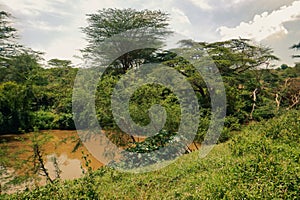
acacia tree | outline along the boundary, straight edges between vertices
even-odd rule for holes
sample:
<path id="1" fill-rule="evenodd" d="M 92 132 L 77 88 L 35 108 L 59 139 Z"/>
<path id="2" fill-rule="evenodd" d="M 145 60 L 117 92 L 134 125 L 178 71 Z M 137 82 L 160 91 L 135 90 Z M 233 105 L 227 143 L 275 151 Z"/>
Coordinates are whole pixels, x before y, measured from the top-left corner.
<path id="1" fill-rule="evenodd" d="M 209 56 L 218 68 L 220 73 L 224 77 L 230 77 L 241 74 L 248 71 L 248 70 L 259 69 L 265 66 L 266 68 L 270 65 L 272 60 L 279 60 L 274 54 L 273 56 L 273 51 L 269 48 L 257 45 L 251 44 L 251 41 L 247 39 L 233 39 L 225 41 L 211 43 L 201 42 L 197 42 L 190 40 L 185 40 L 179 41 L 183 48 L 188 47 L 194 48 L 196 52 L 199 52 L 199 57 L 204 57 Z M 188 77 L 194 76 L 194 70 L 190 68 L 190 65 L 184 59 L 174 56 L 166 61 L 167 65 L 177 68 L 179 72 Z M 257 72 L 257 82 L 258 84 L 261 77 L 262 70 L 254 70 L 254 72 Z M 199 85 L 198 89 L 201 86 L 194 81 L 198 80 L 198 81 L 202 78 L 195 77 L 193 83 L 193 84 Z M 208 52 L 207 56 L 204 52 Z"/>
<path id="2" fill-rule="evenodd" d="M 168 35 L 172 33 L 168 28 L 168 14 L 158 11 L 143 10 L 139 11 L 132 9 L 114 9 L 113 8 L 100 10 L 94 14 L 88 14 L 88 26 L 82 29 L 83 33 L 86 33 L 88 44 L 86 48 L 82 50 L 85 58 L 91 58 L 93 59 L 101 57 L 109 61 L 113 60 L 115 62 L 109 64 L 115 68 L 118 68 L 121 73 L 125 73 L 128 69 L 139 66 L 141 64 L 157 49 L 163 45 L 162 40 Z M 150 43 L 153 48 L 144 49 L 140 47 L 149 45 Z M 113 58 L 118 54 L 118 58 Z M 130 52 L 126 52 L 129 48 Z"/>
<path id="3" fill-rule="evenodd" d="M 0 57 L 1 67 L 5 67 L 8 65 L 7 62 L 12 57 L 25 52 L 38 53 L 28 49 L 24 49 L 22 45 L 18 44 L 16 40 L 18 38 L 17 31 L 14 27 L 11 26 L 12 22 L 11 18 L 13 18 L 11 14 L 5 11 L 0 11 Z"/>
<path id="4" fill-rule="evenodd" d="M 291 48 L 290 46 L 291 49 L 300 50 L 300 42 L 298 44 L 294 44 Z M 300 55 L 294 55 L 291 57 L 296 58 L 300 58 Z"/>
<path id="5" fill-rule="evenodd" d="M 251 69 L 255 69 L 263 66 L 268 67 L 271 61 L 279 59 L 273 54 L 273 52 L 270 48 L 258 45 L 253 44 L 250 39 L 232 39 L 226 41 L 211 43 L 201 43 L 215 62 L 219 69 L 221 73 L 225 75 L 235 73 L 241 73 Z"/>
<path id="6" fill-rule="evenodd" d="M 51 67 L 63 67 L 67 68 L 72 66 L 72 61 L 68 60 L 63 60 L 55 58 L 50 60 L 46 63 Z"/>
<path id="7" fill-rule="evenodd" d="M 15 51 L 15 45 L 14 40 L 16 37 L 16 29 L 11 26 L 10 25 L 10 21 L 11 15 L 8 13 L 4 11 L 0 11 L 0 56 L 2 66 L 8 58 L 9 57 L 13 55 Z"/>
<path id="8" fill-rule="evenodd" d="M 263 99 L 262 95 L 264 88 L 262 81 L 263 74 L 268 71 L 262 69 L 266 69 L 270 66 L 272 61 L 279 60 L 273 53 L 273 52 L 270 48 L 258 45 L 253 44 L 250 40 L 246 39 L 234 39 L 226 41 L 207 44 L 203 44 L 205 49 L 206 49 L 218 67 L 226 82 L 227 91 L 237 91 L 233 96 L 227 95 L 228 99 L 236 99 L 235 95 L 240 95 L 242 97 L 237 99 L 244 99 L 246 104 L 246 105 L 241 104 L 238 106 L 234 104 L 228 106 L 233 110 L 239 110 L 239 106 L 244 106 L 244 108 L 249 114 L 249 119 L 252 120 L 254 112 L 261 107 L 261 104 L 264 104 L 262 100 Z M 246 72 L 251 70 L 252 75 L 245 81 L 246 76 L 242 78 L 242 75 Z M 250 100 L 248 95 L 242 95 L 243 92 L 238 87 L 245 88 L 242 90 L 251 92 Z M 251 81 L 251 76 L 255 79 Z"/>
<path id="9" fill-rule="evenodd" d="M 250 119 L 256 117 L 252 117 L 258 109 L 262 109 L 262 105 L 266 103 L 262 100 L 267 92 L 265 89 L 265 84 L 262 80 L 264 74 L 270 73 L 268 68 L 273 60 L 278 60 L 271 49 L 266 47 L 254 44 L 249 39 L 233 39 L 225 41 L 209 43 L 205 42 L 197 42 L 190 40 L 184 40 L 180 42 L 183 47 L 189 47 L 195 50 L 195 58 L 203 59 L 207 56 L 209 56 L 218 68 L 220 73 L 222 76 L 226 90 L 228 106 L 227 107 L 227 114 L 236 116 L 242 120 Z M 176 68 L 179 72 L 188 77 L 192 84 L 195 90 L 200 92 L 204 98 L 207 94 L 207 90 L 205 87 L 205 83 L 194 72 L 193 68 L 180 58 L 177 57 L 167 62 L 168 66 Z M 209 66 L 204 63 L 203 67 L 209 70 Z M 209 103 L 207 102 L 201 105 L 209 105 Z M 206 52 L 208 53 L 201 54 L 201 52 Z"/>

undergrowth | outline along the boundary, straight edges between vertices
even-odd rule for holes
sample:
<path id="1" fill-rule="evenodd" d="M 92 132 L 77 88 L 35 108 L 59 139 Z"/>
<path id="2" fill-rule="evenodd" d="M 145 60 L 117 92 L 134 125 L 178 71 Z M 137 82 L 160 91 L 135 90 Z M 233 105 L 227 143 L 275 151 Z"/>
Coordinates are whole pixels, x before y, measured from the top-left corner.
<path id="1" fill-rule="evenodd" d="M 277 118 L 251 125 L 245 128 L 240 132 L 235 134 L 229 142 L 217 145 L 207 157 L 203 158 L 199 158 L 199 152 L 195 152 L 181 157 L 175 162 L 162 170 L 140 174 L 122 173 L 106 167 L 101 168 L 95 172 L 89 173 L 84 177 L 76 180 L 63 182 L 57 181 L 52 184 L 37 188 L 31 191 L 27 191 L 10 195 L 4 195 L 0 196 L 3 199 L 261 199 L 297 199 L 300 195 L 300 150 L 299 145 L 300 139 L 299 135 L 300 131 L 300 111 L 290 111 Z"/>

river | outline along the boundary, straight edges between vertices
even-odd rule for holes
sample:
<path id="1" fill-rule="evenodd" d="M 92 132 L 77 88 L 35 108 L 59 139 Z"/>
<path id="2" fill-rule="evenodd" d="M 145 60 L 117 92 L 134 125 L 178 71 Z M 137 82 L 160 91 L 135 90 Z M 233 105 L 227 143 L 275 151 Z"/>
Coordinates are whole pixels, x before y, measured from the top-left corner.
<path id="1" fill-rule="evenodd" d="M 87 151 L 84 145 L 80 145 L 76 148 L 79 138 L 77 131 L 53 130 L 48 131 L 42 131 L 38 133 L 39 141 L 45 140 L 46 141 L 41 143 L 40 148 L 46 170 L 49 174 L 50 178 L 54 180 L 57 176 L 56 169 L 60 169 L 60 180 L 69 180 L 81 177 L 83 174 L 83 169 L 86 170 L 86 165 L 85 167 L 86 160 L 83 159 L 83 155 L 88 156 L 87 159 L 91 161 L 88 166 L 95 170 L 104 165 Z M 19 163 L 23 160 L 27 160 L 33 156 L 32 140 L 35 133 L 19 134 L 19 135 L 14 134 L 8 135 L 0 135 L 0 148 L 4 148 L 5 145 L 8 150 L 8 154 L 3 156 L 9 159 L 12 165 L 13 166 Z M 14 187 L 5 192 L 12 193 L 24 189 L 26 184 L 20 186 Z M 7 171 L 11 174 L 15 174 L 22 173 L 27 170 L 26 167 L 18 171 L 19 172 L 10 167 Z M 193 143 L 188 147 L 187 151 L 192 151 L 197 150 L 200 145 Z M 39 185 L 43 185 L 46 184 L 46 179 L 44 176 L 40 176 L 41 180 L 39 181 Z M 136 141 L 141 142 L 146 138 L 135 138 Z M 102 151 L 105 149 L 95 149 L 98 151 Z M 33 163 L 28 163 L 32 168 Z M 0 173 L 0 179 L 4 180 Z M 3 185 L 4 181 L 0 184 Z M 18 155 L 15 158 L 14 155 Z"/>
<path id="2" fill-rule="evenodd" d="M 83 168 L 86 169 L 85 164 L 85 160 L 83 159 L 83 155 L 88 156 L 87 158 L 91 161 L 89 165 L 93 170 L 95 170 L 104 165 L 91 155 L 83 145 L 80 145 L 74 152 L 74 149 L 79 140 L 79 138 L 76 131 L 54 130 L 49 131 L 42 131 L 39 133 L 41 138 L 48 138 L 46 142 L 41 145 L 40 148 L 43 158 L 45 166 L 52 180 L 56 178 L 56 169 L 54 162 L 54 157 L 56 160 L 56 162 L 60 171 L 60 180 L 69 180 L 81 177 L 83 174 Z M 0 144 L 2 149 L 7 148 L 8 152 L 7 156 L 10 160 L 12 166 L 19 164 L 21 160 L 29 160 L 33 155 L 32 140 L 34 133 L 29 133 L 27 134 L 16 134 L 4 135 L 0 136 Z M 43 185 L 46 183 L 46 179 L 41 176 L 40 184 Z M 8 173 L 16 173 L 13 168 L 9 168 Z M 15 190 L 23 188 L 21 187 L 15 187 Z M 1 184 L 3 184 L 3 180 L 1 180 Z M 10 190 L 9 193 L 14 192 Z"/>

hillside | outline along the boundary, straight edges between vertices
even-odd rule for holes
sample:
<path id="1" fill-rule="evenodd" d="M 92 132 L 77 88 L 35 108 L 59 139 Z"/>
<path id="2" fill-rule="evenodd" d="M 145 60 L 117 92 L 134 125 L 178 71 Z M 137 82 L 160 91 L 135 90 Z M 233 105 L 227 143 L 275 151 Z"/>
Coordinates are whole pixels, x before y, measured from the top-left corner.
<path id="1" fill-rule="evenodd" d="M 213 150 L 206 158 L 202 159 L 198 158 L 199 152 L 194 152 L 180 158 L 176 162 L 161 170 L 142 174 L 131 174 L 118 172 L 108 168 L 104 167 L 95 172 L 88 174 L 83 178 L 72 181 L 59 182 L 22 193 L 10 195 L 2 195 L 0 199 L 257 199 L 261 198 L 268 199 L 297 199 L 300 195 L 300 150 L 299 146 L 300 138 L 300 111 L 294 110 L 286 113 L 277 118 L 250 125 L 245 128 L 240 132 L 233 135 L 231 140 L 226 143 L 217 145 Z"/>

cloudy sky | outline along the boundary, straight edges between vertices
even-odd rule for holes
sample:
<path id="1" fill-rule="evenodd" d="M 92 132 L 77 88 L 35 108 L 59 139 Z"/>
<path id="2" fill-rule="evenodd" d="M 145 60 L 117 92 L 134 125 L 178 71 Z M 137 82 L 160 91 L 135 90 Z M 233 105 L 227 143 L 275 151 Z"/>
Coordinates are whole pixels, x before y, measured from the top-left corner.
<path id="1" fill-rule="evenodd" d="M 279 64 L 284 63 L 292 65 L 295 61 L 290 56 L 296 52 L 288 48 L 294 44 L 300 42 L 300 0 L 192 0 L 150 0 L 146 1 L 138 0 L 0 0 L 0 6 L 12 13 L 15 17 L 15 26 L 18 28 L 22 43 L 36 50 L 45 52 L 45 58 L 48 60 L 52 58 L 68 59 L 76 63 L 80 62 L 73 55 L 81 56 L 78 50 L 83 48 L 86 44 L 84 37 L 79 28 L 87 26 L 85 14 L 94 13 L 99 9 L 109 8 L 159 9 L 169 13 L 171 19 L 170 26 L 174 31 L 185 35 L 189 38 L 199 41 L 205 41 L 210 42 L 223 40 L 240 37 L 253 39 L 258 43 L 269 46 L 274 49 L 275 53 L 281 60 Z"/>

